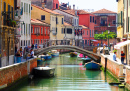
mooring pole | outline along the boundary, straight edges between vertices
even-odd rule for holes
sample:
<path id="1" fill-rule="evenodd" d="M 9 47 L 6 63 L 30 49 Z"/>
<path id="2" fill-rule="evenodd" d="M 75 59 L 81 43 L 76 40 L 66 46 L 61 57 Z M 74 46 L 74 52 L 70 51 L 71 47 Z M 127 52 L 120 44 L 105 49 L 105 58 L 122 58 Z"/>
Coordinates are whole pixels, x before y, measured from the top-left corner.
<path id="1" fill-rule="evenodd" d="M 107 65 L 107 58 L 105 58 L 105 70 L 104 70 L 106 73 Z"/>

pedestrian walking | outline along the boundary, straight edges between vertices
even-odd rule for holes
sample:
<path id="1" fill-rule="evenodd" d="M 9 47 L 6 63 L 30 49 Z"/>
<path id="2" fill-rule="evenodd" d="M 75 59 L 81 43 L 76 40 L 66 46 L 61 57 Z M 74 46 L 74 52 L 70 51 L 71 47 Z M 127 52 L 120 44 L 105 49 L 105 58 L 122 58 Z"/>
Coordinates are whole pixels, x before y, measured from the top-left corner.
<path id="1" fill-rule="evenodd" d="M 116 59 L 116 52 L 114 52 L 113 59 L 114 61 L 118 61 Z"/>
<path id="2" fill-rule="evenodd" d="M 32 44 L 31 48 L 34 49 L 34 44 Z"/>
<path id="3" fill-rule="evenodd" d="M 121 53 L 121 63 L 124 64 L 125 54 L 125 52 L 124 54 L 122 50 Z"/>
<path id="4" fill-rule="evenodd" d="M 30 51 L 30 58 L 34 58 L 34 52 L 32 48 Z"/>
<path id="5" fill-rule="evenodd" d="M 20 63 L 21 62 L 21 58 L 22 54 L 20 53 L 20 49 L 16 54 L 15 56 L 16 56 L 17 63 Z"/>

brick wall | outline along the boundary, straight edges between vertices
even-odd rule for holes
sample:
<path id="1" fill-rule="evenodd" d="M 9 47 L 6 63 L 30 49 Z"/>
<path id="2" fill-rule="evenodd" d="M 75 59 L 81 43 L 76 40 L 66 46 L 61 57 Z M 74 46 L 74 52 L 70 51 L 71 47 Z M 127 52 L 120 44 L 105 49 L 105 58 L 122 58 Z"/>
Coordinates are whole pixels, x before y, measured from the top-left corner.
<path id="1" fill-rule="evenodd" d="M 32 60 L 28 60 L 27 62 L 15 64 L 1 68 L 0 69 L 0 87 L 4 85 L 7 85 L 8 86 L 19 79 L 28 75 L 28 71 L 31 72 L 34 67 L 37 67 L 37 59 L 30 59 Z M 27 69 L 30 68 L 29 70 Z"/>
<path id="2" fill-rule="evenodd" d="M 126 86 L 130 91 L 130 67 L 128 66 L 126 66 L 126 80 L 125 78 L 126 82 Z"/>
<path id="3" fill-rule="evenodd" d="M 120 63 L 113 61 L 112 58 L 111 58 L 108 56 L 101 55 L 101 63 L 104 68 L 105 66 L 105 58 L 107 58 L 107 69 L 118 78 L 123 75 L 123 65 Z"/>

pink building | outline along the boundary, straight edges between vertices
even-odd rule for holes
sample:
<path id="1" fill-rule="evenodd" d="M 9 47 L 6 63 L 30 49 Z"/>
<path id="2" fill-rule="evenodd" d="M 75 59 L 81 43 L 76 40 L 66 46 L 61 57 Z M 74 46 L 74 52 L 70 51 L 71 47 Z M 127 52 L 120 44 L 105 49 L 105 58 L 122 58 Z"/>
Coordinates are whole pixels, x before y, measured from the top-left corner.
<path id="1" fill-rule="evenodd" d="M 92 45 L 92 42 L 90 41 L 94 40 L 94 31 L 95 19 L 95 15 L 93 15 L 93 14 L 83 10 L 77 10 L 77 11 L 79 18 L 79 25 L 83 25 L 83 26 L 85 29 L 86 30 L 83 35 L 83 38 L 85 46 L 88 45 Z"/>

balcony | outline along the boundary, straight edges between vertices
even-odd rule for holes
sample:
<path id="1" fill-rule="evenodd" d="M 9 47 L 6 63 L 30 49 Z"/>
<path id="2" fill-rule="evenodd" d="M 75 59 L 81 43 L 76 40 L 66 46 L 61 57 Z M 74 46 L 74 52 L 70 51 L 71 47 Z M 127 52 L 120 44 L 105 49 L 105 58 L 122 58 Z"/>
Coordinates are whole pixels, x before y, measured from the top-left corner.
<path id="1" fill-rule="evenodd" d="M 108 26 L 108 24 L 107 24 L 102 23 L 104 24 L 100 23 L 100 26 Z"/>

